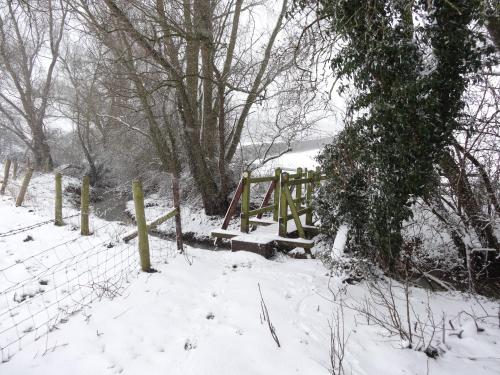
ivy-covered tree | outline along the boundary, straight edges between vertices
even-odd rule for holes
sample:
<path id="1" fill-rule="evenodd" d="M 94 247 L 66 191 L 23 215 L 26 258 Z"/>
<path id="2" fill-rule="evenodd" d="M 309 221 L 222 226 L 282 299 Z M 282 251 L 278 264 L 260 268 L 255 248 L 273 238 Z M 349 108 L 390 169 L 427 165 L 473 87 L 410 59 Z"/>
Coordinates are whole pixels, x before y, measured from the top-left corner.
<path id="1" fill-rule="evenodd" d="M 464 103 L 462 96 L 472 76 L 490 62 L 487 58 L 491 52 L 482 33 L 485 18 L 482 0 L 319 0 L 318 13 L 328 26 L 329 32 L 341 38 L 335 47 L 339 49 L 332 61 L 332 68 L 342 80 L 340 92 L 353 92 L 348 110 L 346 127 L 320 157 L 320 162 L 331 178 L 320 194 L 319 210 L 326 230 L 334 230 L 340 222 L 348 223 L 355 234 L 350 243 L 380 261 L 382 265 L 392 268 L 403 243 L 401 232 L 403 223 L 412 216 L 411 205 L 419 198 L 429 198 L 437 181 L 436 167 L 449 157 L 447 147 L 453 145 L 453 133 L 461 129 L 461 119 Z"/>

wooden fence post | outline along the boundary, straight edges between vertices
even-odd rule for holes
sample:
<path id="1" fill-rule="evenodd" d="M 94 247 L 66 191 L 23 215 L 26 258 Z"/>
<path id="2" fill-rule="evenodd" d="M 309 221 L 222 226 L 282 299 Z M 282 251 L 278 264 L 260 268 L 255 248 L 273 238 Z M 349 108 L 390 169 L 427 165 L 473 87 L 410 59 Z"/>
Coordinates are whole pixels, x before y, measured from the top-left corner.
<path id="1" fill-rule="evenodd" d="M 16 200 L 16 207 L 18 207 L 22 205 L 32 176 L 34 169 L 32 168 L 28 168 L 24 177 L 20 191 Z"/>
<path id="2" fill-rule="evenodd" d="M 308 181 L 306 187 L 306 205 L 307 209 L 305 223 L 307 225 L 312 225 L 313 223 L 312 218 L 313 220 L 312 214 L 313 212 L 312 203 L 314 184 L 314 172 L 312 171 L 308 171 L 307 174 L 307 179 Z"/>
<path id="3" fill-rule="evenodd" d="M 297 209 L 301 209 L 302 203 L 301 204 L 302 194 L 302 184 L 298 184 L 296 187 L 295 198 L 298 200 L 296 205 Z M 297 178 L 295 179 L 302 179 L 302 168 L 298 167 L 297 170 Z"/>
<path id="4" fill-rule="evenodd" d="M 56 226 L 60 226 L 64 225 L 62 215 L 62 176 L 60 173 L 56 173 L 55 176 L 55 218 L 54 223 Z"/>
<path id="5" fill-rule="evenodd" d="M 296 226 L 296 228 L 301 238 L 305 238 L 305 234 L 295 203 L 291 193 L 286 185 L 282 188 L 282 195 L 284 195 L 289 205 L 292 216 Z"/>
<path id="6" fill-rule="evenodd" d="M 288 181 L 288 173 L 285 172 L 281 174 L 280 185 L 280 206 L 279 229 L 279 235 L 282 237 L 286 237 L 287 233 L 287 224 L 288 208 L 287 201 L 286 197 L 284 193 L 284 188 Z"/>
<path id="7" fill-rule="evenodd" d="M 90 190 L 90 179 L 88 175 L 84 175 L 82 180 L 81 195 L 81 235 L 86 236 L 90 234 L 89 227 L 89 212 Z"/>
<path id="8" fill-rule="evenodd" d="M 182 227 L 181 217 L 180 196 L 180 179 L 177 173 L 174 173 L 172 177 L 172 189 L 174 208 L 176 211 L 175 219 L 176 235 L 176 241 L 177 249 L 180 253 L 184 252 L 183 240 Z"/>
<path id="9" fill-rule="evenodd" d="M 7 159 L 5 163 L 4 170 L 4 176 L 0 190 L 0 194 L 3 195 L 5 194 L 5 190 L 8 182 L 11 164 L 11 160 L 9 159 Z"/>
<path id="10" fill-rule="evenodd" d="M 148 234 L 144 206 L 144 196 L 142 188 L 142 184 L 140 180 L 133 180 L 133 196 L 135 208 L 135 216 L 137 224 L 138 232 L 138 246 L 140 258 L 141 270 L 145 272 L 151 271 L 149 248 Z"/>
<path id="11" fill-rule="evenodd" d="M 14 159 L 13 166 L 13 172 L 12 176 L 13 180 L 16 180 L 17 179 L 18 165 L 19 164 L 17 160 L 18 159 Z"/>
<path id="12" fill-rule="evenodd" d="M 273 217 L 273 221 L 274 221 L 278 222 L 279 218 L 279 212 L 281 184 L 281 174 L 282 172 L 280 168 L 276 168 L 275 171 L 276 185 L 275 183 L 274 198 L 273 202 L 274 204 Z"/>
<path id="13" fill-rule="evenodd" d="M 250 178 L 251 174 L 250 171 L 244 171 L 242 179 L 243 184 L 243 188 L 241 200 L 241 215 L 240 213 L 241 223 L 240 228 L 241 232 L 248 233 L 249 231 L 249 218 L 248 214 L 250 205 Z"/>

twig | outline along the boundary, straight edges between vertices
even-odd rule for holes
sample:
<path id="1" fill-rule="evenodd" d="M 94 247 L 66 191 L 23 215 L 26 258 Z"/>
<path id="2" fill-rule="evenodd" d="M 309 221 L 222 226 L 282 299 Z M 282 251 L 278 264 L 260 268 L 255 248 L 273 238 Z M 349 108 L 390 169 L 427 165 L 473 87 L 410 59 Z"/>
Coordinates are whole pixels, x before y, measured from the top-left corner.
<path id="1" fill-rule="evenodd" d="M 279 348 L 281 347 L 280 342 L 277 336 L 275 328 L 272 323 L 270 319 L 268 310 L 264 300 L 263 297 L 260 285 L 260 283 L 258 283 L 258 287 L 261 300 L 260 302 L 261 304 L 262 316 L 261 320 L 262 319 L 267 322 L 271 335 L 274 340 Z"/>

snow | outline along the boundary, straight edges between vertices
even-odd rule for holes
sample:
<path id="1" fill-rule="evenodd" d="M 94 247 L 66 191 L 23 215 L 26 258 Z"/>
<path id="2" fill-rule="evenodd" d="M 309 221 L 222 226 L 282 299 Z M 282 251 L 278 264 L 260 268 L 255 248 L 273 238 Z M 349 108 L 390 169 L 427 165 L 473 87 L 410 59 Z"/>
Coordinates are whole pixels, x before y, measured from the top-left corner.
<path id="1" fill-rule="evenodd" d="M 334 259 L 341 257 L 344 252 L 345 247 L 347 242 L 348 231 L 348 227 L 345 225 L 341 225 L 338 230 L 331 252 L 331 258 Z"/>
<path id="2" fill-rule="evenodd" d="M 316 158 L 320 151 L 319 149 L 314 149 L 310 150 L 296 152 L 292 152 L 286 153 L 278 158 L 270 161 L 260 168 L 259 171 L 264 174 L 269 174 L 268 172 L 273 170 L 278 167 L 283 169 L 284 171 L 292 169 L 294 170 L 298 167 L 306 168 L 310 170 L 314 170 L 319 165 Z"/>
<path id="3" fill-rule="evenodd" d="M 369 323 L 358 310 L 369 297 L 368 283 L 346 284 L 343 272 L 330 272 L 318 259 L 293 259 L 281 256 L 271 260 L 246 252 L 211 251 L 187 247 L 186 254 L 177 254 L 173 242 L 150 237 L 152 264 L 157 273 L 139 273 L 136 239 L 126 246 L 118 238 L 132 227 L 91 218 L 95 233 L 89 237 L 79 237 L 77 229 L 78 217 L 70 219 L 65 227 L 56 227 L 51 223 L 11 235 L 1 236 L 10 230 L 49 220 L 51 177 L 36 177 L 39 188 L 26 207 L 15 208 L 11 196 L 0 197 L 0 268 L 12 266 L 8 281 L 0 279 L 0 314 L 15 303 L 13 293 L 4 290 L 21 280 L 28 279 L 25 291 L 38 294 L 22 304 L 31 308 L 47 299 L 57 298 L 50 279 L 47 286 L 39 284 L 40 276 L 54 272 L 56 278 L 63 274 L 66 289 L 87 288 L 87 283 L 110 280 L 105 273 L 118 267 L 105 268 L 112 255 L 124 250 L 127 255 L 122 282 L 115 290 L 94 290 L 99 296 L 74 309 L 48 334 L 36 341 L 28 334 L 18 346 L 11 347 L 8 357 L 2 352 L 1 375 L 132 374 L 206 374 L 229 375 L 238 374 L 311 375 L 330 374 L 330 322 L 339 315 L 348 337 L 344 362 L 345 374 L 425 374 L 482 375 L 497 374 L 500 367 L 498 302 L 455 292 L 432 293 L 418 288 L 409 288 L 414 311 L 430 332 L 429 309 L 437 325 L 433 345 L 443 351 L 438 359 L 430 359 L 422 352 L 406 348 L 400 337 L 390 335 L 381 327 Z M 79 259 L 80 255 L 89 259 L 82 271 L 94 270 L 95 279 L 82 277 L 78 284 L 69 282 L 66 272 L 79 272 L 72 263 L 64 259 Z M 262 315 L 258 284 L 261 288 L 264 300 L 281 345 L 277 346 Z M 396 305 L 403 310 L 405 305 L 403 287 L 393 281 Z M 455 331 L 446 323 L 445 343 L 441 342 L 441 320 L 443 316 L 454 324 Z M 100 258 L 93 258 L 96 247 L 105 254 Z M 0 331 L 9 323 L 9 319 L 0 319 Z M 478 331 L 471 315 L 476 317 L 478 324 L 485 331 Z M 59 244 L 58 250 L 37 254 Z M 341 237 L 335 246 L 340 252 L 342 243 Z M 34 241 L 22 242 L 29 233 Z M 113 241 L 111 248 L 99 245 Z M 64 302 L 71 308 L 72 297 Z M 65 214 L 75 212 L 65 206 Z M 343 306 L 343 316 L 339 314 L 339 304 Z M 387 287 L 389 280 L 379 281 Z M 6 338 L 0 334 L 0 345 Z"/>

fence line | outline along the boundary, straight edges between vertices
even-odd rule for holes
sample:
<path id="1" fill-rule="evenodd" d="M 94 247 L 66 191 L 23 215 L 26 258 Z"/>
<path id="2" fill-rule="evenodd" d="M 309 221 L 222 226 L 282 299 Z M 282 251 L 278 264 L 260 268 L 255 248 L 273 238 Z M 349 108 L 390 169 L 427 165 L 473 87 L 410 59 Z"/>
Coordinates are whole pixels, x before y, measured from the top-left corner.
<path id="1" fill-rule="evenodd" d="M 0 237 L 6 237 L 17 234 L 33 229 L 47 224 L 54 223 L 54 219 L 50 219 L 45 221 L 33 224 L 25 227 L 17 228 L 10 230 L 6 232 L 0 233 Z M 76 214 L 70 215 L 63 217 L 63 220 L 79 216 L 80 214 L 78 213 Z"/>
<path id="2" fill-rule="evenodd" d="M 79 233 L 74 237 L 37 252 L 0 269 L 0 349 L 1 363 L 8 361 L 17 351 L 22 350 L 24 346 L 46 336 L 58 326 L 67 322 L 69 317 L 79 311 L 85 310 L 93 301 L 105 298 L 113 298 L 122 294 L 130 282 L 130 277 L 139 273 L 139 256 L 136 245 L 132 242 L 126 243 L 122 242 L 123 233 L 130 228 L 118 226 L 115 222 L 108 222 L 94 230 L 93 236 L 83 236 Z M 0 238 L 16 235 L 50 223 L 61 222 L 61 201 L 56 208 L 56 218 L 0 233 Z M 161 240 L 161 246 L 156 246 L 151 249 L 154 260 L 160 262 L 165 261 L 165 247 L 174 252 L 174 242 Z M 81 215 L 77 213 L 63 218 L 68 219 Z M 60 174 L 58 190 L 61 199 Z"/>
<path id="3" fill-rule="evenodd" d="M 130 277 L 139 273 L 139 266 L 137 250 L 133 242 L 126 244 L 120 240 L 123 230 L 111 233 L 106 231 L 104 240 L 101 235 L 97 243 L 90 237 L 78 237 L 48 248 L 6 267 L 0 269 L 1 285 L 6 285 L 0 289 L 0 350 L 2 362 L 8 361 L 16 352 L 31 342 L 36 341 L 53 331 L 58 325 L 66 323 L 70 316 L 86 308 L 91 302 L 105 298 L 113 298 L 122 294 L 130 282 Z M 173 242 L 161 241 L 166 246 L 173 247 Z M 108 223 L 104 227 L 113 223 Z"/>

